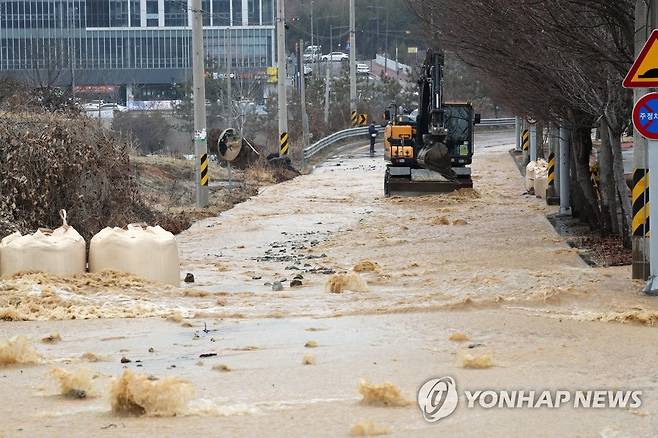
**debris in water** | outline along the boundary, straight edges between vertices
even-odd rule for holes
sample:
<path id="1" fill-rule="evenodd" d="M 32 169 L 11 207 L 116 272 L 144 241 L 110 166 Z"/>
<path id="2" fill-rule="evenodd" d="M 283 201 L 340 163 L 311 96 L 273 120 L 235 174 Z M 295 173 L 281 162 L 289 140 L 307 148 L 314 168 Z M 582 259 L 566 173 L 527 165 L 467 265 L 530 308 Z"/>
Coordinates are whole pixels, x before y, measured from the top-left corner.
<path id="1" fill-rule="evenodd" d="M 149 353 L 153 353 L 155 352 L 155 348 L 153 347 L 149 347 L 148 351 Z"/>
<path id="2" fill-rule="evenodd" d="M 46 336 L 41 339 L 42 343 L 49 344 L 55 344 L 61 342 L 62 338 L 61 338 L 60 334 L 55 332 L 56 333 L 52 333 L 47 336 Z"/>
<path id="3" fill-rule="evenodd" d="M 314 332 L 316 332 L 328 330 L 329 329 L 324 328 L 314 327 L 308 327 L 310 328 L 306 328 L 305 331 Z"/>
<path id="4" fill-rule="evenodd" d="M 341 293 L 347 290 L 355 292 L 366 292 L 369 290 L 366 283 L 361 278 L 358 274 L 353 273 L 349 274 L 337 274 L 330 277 L 326 284 L 327 291 L 333 293 Z"/>
<path id="5" fill-rule="evenodd" d="M 295 279 L 290 282 L 290 287 L 301 287 L 303 284 L 301 280 Z"/>
<path id="6" fill-rule="evenodd" d="M 303 365 L 315 365 L 315 356 L 312 354 L 308 353 L 304 355 L 302 362 Z"/>
<path id="7" fill-rule="evenodd" d="M 251 351 L 255 351 L 260 350 L 260 348 L 256 346 L 245 346 L 247 347 L 243 347 L 229 348 L 229 350 L 234 351 L 244 351 L 246 352 Z"/>
<path id="8" fill-rule="evenodd" d="M 124 356 L 123 356 L 120 361 L 122 364 L 131 363 L 132 361 L 128 358 Z"/>
<path id="9" fill-rule="evenodd" d="M 200 290 L 188 289 L 187 289 L 183 291 L 183 295 L 184 297 L 197 298 L 203 298 L 208 296 L 210 292 Z"/>
<path id="10" fill-rule="evenodd" d="M 6 341 L 0 341 L 0 366 L 5 366 L 15 364 L 21 364 L 40 363 L 42 358 L 40 354 L 35 349 L 25 336 L 15 336 Z"/>
<path id="11" fill-rule="evenodd" d="M 374 262 L 367 260 L 363 260 L 359 262 L 353 267 L 353 271 L 358 272 L 373 272 L 379 270 L 379 265 L 375 262 Z"/>
<path id="12" fill-rule="evenodd" d="M 391 433 L 389 428 L 377 425 L 371 420 L 363 420 L 354 425 L 351 429 L 351 435 L 357 437 L 363 437 L 385 435 Z"/>
<path id="13" fill-rule="evenodd" d="M 401 396 L 400 389 L 395 385 L 389 382 L 385 382 L 381 384 L 371 384 L 365 380 L 360 380 L 358 387 L 358 391 L 363 397 L 362 402 L 369 405 L 391 407 L 400 407 L 407 406 L 412 403 Z"/>
<path id="14" fill-rule="evenodd" d="M 112 410 L 115 414 L 126 415 L 173 416 L 180 414 L 191 399 L 194 391 L 191 384 L 177 377 L 167 377 L 159 379 L 142 374 L 136 374 L 127 369 L 119 378 L 113 380 L 111 388 L 111 402 Z"/>
<path id="15" fill-rule="evenodd" d="M 82 359 L 88 362 L 99 362 L 105 360 L 105 359 L 100 356 L 99 356 L 94 353 L 90 352 L 86 352 L 81 355 Z"/>
<path id="16" fill-rule="evenodd" d="M 177 323 L 181 323 L 184 319 L 183 315 L 181 313 L 177 312 L 174 312 L 166 318 L 166 320 L 172 322 Z"/>
<path id="17" fill-rule="evenodd" d="M 493 366 L 491 354 L 487 353 L 478 354 L 464 353 L 462 357 L 462 364 L 463 368 L 480 369 L 485 369 L 490 368 Z"/>
<path id="18" fill-rule="evenodd" d="M 592 315 L 591 320 L 597 321 L 627 323 L 639 323 L 644 325 L 653 326 L 658 322 L 658 312 L 639 308 L 638 308 L 624 312 L 611 312 L 603 314 Z"/>
<path id="19" fill-rule="evenodd" d="M 283 290 L 283 286 L 281 281 L 275 281 L 272 285 L 272 289 L 273 291 L 278 292 Z"/>
<path id="20" fill-rule="evenodd" d="M 441 217 L 437 217 L 432 220 L 432 224 L 437 225 L 450 225 L 450 220 L 445 216 L 439 216 Z"/>
<path id="21" fill-rule="evenodd" d="M 184 282 L 187 283 L 193 283 L 195 282 L 195 278 L 193 274 L 191 273 L 187 273 L 184 279 Z"/>
<path id="22" fill-rule="evenodd" d="M 461 219 L 457 219 L 453 221 L 452 224 L 456 226 L 463 226 L 468 224 L 469 223 L 465 220 Z"/>
<path id="23" fill-rule="evenodd" d="M 204 358 L 215 357 L 219 355 L 216 353 L 203 353 L 199 355 L 200 358 Z"/>
<path id="24" fill-rule="evenodd" d="M 452 333 L 449 338 L 450 341 L 459 342 L 464 342 L 469 340 L 468 336 L 466 334 L 457 331 Z"/>
<path id="25" fill-rule="evenodd" d="M 223 372 L 229 372 L 233 370 L 228 366 L 224 364 L 219 364 L 212 367 L 212 370 Z"/>
<path id="26" fill-rule="evenodd" d="M 305 347 L 308 348 L 314 348 L 318 347 L 318 343 L 314 340 L 310 340 L 306 342 Z"/>
<path id="27" fill-rule="evenodd" d="M 66 397 L 81 399 L 94 396 L 96 393 L 93 384 L 93 377 L 91 371 L 85 368 L 80 368 L 78 371 L 72 372 L 67 371 L 60 368 L 54 368 L 50 370 L 49 374 L 57 380 L 60 390 L 60 394 Z"/>

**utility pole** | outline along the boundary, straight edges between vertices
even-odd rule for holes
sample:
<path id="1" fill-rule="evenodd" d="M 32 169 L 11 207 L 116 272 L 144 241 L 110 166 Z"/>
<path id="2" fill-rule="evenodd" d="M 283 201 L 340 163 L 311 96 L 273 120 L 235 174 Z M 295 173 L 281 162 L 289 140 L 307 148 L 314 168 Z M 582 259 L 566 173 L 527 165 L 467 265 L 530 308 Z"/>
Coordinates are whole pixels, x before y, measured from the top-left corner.
<path id="1" fill-rule="evenodd" d="M 560 178 L 559 182 L 560 208 L 560 214 L 565 215 L 571 215 L 570 194 L 570 131 L 564 126 L 560 126 L 559 131 L 559 172 Z"/>
<path id="2" fill-rule="evenodd" d="M 231 30 L 229 27 L 228 32 L 227 71 L 227 99 L 228 111 L 227 116 L 229 120 L 229 127 L 233 126 L 233 109 L 232 86 L 232 62 L 233 58 L 232 53 L 232 39 Z"/>
<path id="3" fill-rule="evenodd" d="M 350 111 L 353 112 L 357 111 L 357 101 L 356 78 L 356 48 L 355 25 L 355 0 L 350 0 L 349 7 L 350 18 L 349 20 L 350 30 L 349 28 L 350 36 L 350 51 L 349 55 L 350 67 Z"/>
<path id="4" fill-rule="evenodd" d="M 385 76 L 388 77 L 388 65 L 389 47 L 388 43 L 389 39 L 389 10 L 387 7 L 386 12 L 386 29 L 385 50 Z"/>
<path id="5" fill-rule="evenodd" d="M 652 31 L 658 23 L 658 0 L 636 0 L 635 17 L 635 54 L 638 55 Z M 632 235 L 632 279 L 647 280 L 650 274 L 649 249 L 649 240 L 646 236 L 649 232 L 641 225 L 641 235 Z M 634 129 L 633 168 L 634 166 L 633 182 L 646 181 L 645 177 L 648 173 L 648 141 Z M 634 89 L 634 101 L 636 102 L 650 90 L 647 89 Z M 643 205 L 646 205 L 650 199 L 644 199 Z M 642 221 L 646 224 L 648 218 Z M 647 191 L 643 190 L 642 197 Z"/>
<path id="6" fill-rule="evenodd" d="M 330 55 L 333 51 L 333 24 L 330 24 L 330 48 L 329 53 Z"/>
<path id="7" fill-rule="evenodd" d="M 277 49 L 278 71 L 278 97 L 279 155 L 284 156 L 288 154 L 289 147 L 288 140 L 288 123 L 287 100 L 287 85 L 285 37 L 285 17 L 284 0 L 277 0 Z"/>
<path id="8" fill-rule="evenodd" d="M 314 33 L 314 1 L 311 1 L 311 46 L 314 46 L 314 40 L 315 42 Z"/>
<path id="9" fill-rule="evenodd" d="M 196 203 L 198 208 L 205 208 L 208 204 L 208 160 L 206 138 L 207 137 L 206 128 L 205 85 L 204 51 L 203 44 L 203 17 L 201 0 L 192 0 L 191 4 L 193 17 L 192 24 L 193 72 L 194 129 L 194 140 L 195 158 L 196 166 L 195 170 L 196 194 Z"/>
<path id="10" fill-rule="evenodd" d="M 225 107 L 225 115 L 227 128 L 231 127 L 233 123 L 232 111 L 233 107 L 232 102 L 232 83 L 231 79 L 232 59 L 230 27 L 229 29 L 225 29 L 224 37 L 225 57 L 226 66 L 225 71 L 225 77 L 227 88 Z"/>
<path id="11" fill-rule="evenodd" d="M 305 149 L 309 144 L 309 123 L 308 116 L 306 108 L 306 95 L 305 84 L 304 63 L 303 54 L 304 42 L 302 38 L 299 43 L 300 71 L 300 94 L 302 123 L 303 133 L 303 145 Z"/>
<path id="12" fill-rule="evenodd" d="M 330 92 L 331 80 L 330 73 L 331 75 L 328 59 L 325 63 L 325 72 L 326 76 L 325 81 L 325 98 L 324 117 L 324 121 L 326 126 L 328 126 L 329 122 L 330 97 Z"/>

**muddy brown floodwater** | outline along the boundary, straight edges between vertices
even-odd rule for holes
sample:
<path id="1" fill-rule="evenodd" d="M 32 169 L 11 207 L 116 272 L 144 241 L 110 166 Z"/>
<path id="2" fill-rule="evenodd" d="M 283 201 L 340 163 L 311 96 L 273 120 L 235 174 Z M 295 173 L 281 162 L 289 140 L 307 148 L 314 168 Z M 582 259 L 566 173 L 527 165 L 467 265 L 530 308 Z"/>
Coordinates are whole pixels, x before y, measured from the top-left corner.
<path id="1" fill-rule="evenodd" d="M 544 216 L 556 209 L 524 193 L 522 180 L 507 151 L 514 140 L 509 132 L 478 135 L 474 171 L 475 190 L 433 196 L 384 198 L 382 188 L 384 163 L 380 156 L 371 160 L 362 146 L 327 161 L 310 174 L 263 190 L 256 197 L 215 218 L 203 220 L 179 236 L 182 275 L 193 273 L 197 282 L 177 289 L 118 275 L 86 276 L 70 279 L 33 275 L 0 280 L 0 359 L 0 437 L 67 436 L 343 436 L 387 433 L 393 436 L 569 436 L 590 437 L 655 436 L 658 404 L 657 341 L 658 304 L 640 293 L 643 284 L 631 281 L 629 267 L 591 269 L 554 231 Z M 621 409 L 540 409 L 468 408 L 462 390 L 624 390 L 642 390 L 642 407 Z M 417 389 L 431 377 L 453 376 L 461 396 L 456 413 L 435 423 L 426 423 L 415 402 Z"/>

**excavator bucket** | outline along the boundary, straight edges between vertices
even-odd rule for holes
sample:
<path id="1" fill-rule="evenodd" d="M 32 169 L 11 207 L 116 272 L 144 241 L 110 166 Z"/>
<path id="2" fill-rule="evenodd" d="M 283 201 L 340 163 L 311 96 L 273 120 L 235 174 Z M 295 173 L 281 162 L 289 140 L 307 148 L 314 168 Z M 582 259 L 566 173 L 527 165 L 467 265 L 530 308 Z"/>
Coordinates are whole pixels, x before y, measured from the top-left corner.
<path id="1" fill-rule="evenodd" d="M 384 192 L 386 196 L 404 195 L 420 195 L 430 193 L 446 193 L 465 188 L 472 188 L 473 184 L 469 171 L 468 175 L 459 175 L 453 180 L 448 180 L 439 173 L 428 169 L 414 169 L 406 167 L 391 167 L 387 168 L 385 176 L 384 187 Z M 461 169 L 454 169 L 458 171 Z"/>

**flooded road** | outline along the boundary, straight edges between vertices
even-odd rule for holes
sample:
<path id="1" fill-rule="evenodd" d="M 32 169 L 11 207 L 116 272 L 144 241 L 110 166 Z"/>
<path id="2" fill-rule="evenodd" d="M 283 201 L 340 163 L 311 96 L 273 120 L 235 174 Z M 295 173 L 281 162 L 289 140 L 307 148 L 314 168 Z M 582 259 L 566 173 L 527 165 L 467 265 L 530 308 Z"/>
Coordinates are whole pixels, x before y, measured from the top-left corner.
<path id="1" fill-rule="evenodd" d="M 555 232 L 544 216 L 556 210 L 524 192 L 522 179 L 507 151 L 512 147 L 512 133 L 478 134 L 474 171 L 475 189 L 429 197 L 383 197 L 383 157 L 369 158 L 365 147 L 331 158 L 308 175 L 265 189 L 256 197 L 215 218 L 202 220 L 178 237 L 183 274 L 192 273 L 196 282 L 176 289 L 119 277 L 110 287 L 50 278 L 9 279 L 0 284 L 3 319 L 31 319 L 35 321 L 0 323 L 0 359 L 4 340 L 19 334 L 31 339 L 41 357 L 38 364 L 0 366 L 3 413 L 0 436 L 112 436 L 202 434 L 208 436 L 349 436 L 352 426 L 371 420 L 379 431 L 387 430 L 394 436 L 460 435 L 469 436 L 653 436 L 658 425 L 655 374 L 658 304 L 640 294 L 642 284 L 630 280 L 630 267 L 591 269 Z M 416 390 L 430 377 L 453 376 L 460 389 L 586 390 L 591 389 L 642 389 L 644 403 L 640 409 L 468 409 L 462 396 L 457 412 L 435 424 L 426 423 L 415 404 Z M 181 401 L 171 400 L 176 417 L 123 417 L 112 413 L 109 386 L 125 368 L 148 375 L 181 377 L 190 383 L 194 394 L 181 390 Z M 97 396 L 73 401 L 58 394 L 57 381 L 46 373 L 54 367 L 75 371 L 84 366 L 92 371 Z M 357 386 L 361 378 L 374 383 L 393 382 L 412 403 L 405 407 L 380 407 L 363 404 Z M 466 357 L 488 357 L 487 369 L 465 369 Z M 55 332 L 62 338 L 58 343 L 42 343 L 40 339 Z M 458 331 L 469 339 L 459 342 L 448 339 Z M 27 294 L 29 305 L 18 301 Z"/>

